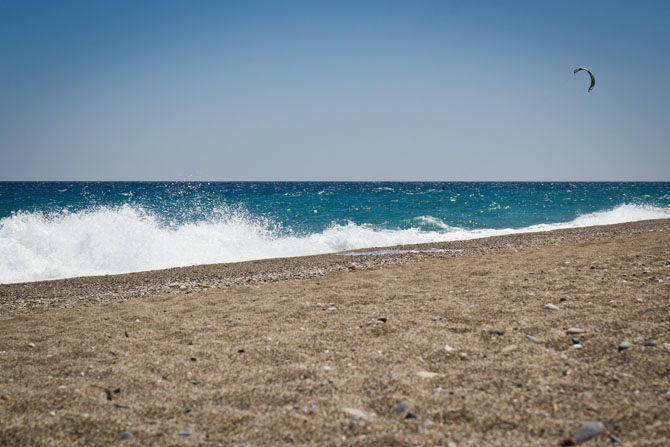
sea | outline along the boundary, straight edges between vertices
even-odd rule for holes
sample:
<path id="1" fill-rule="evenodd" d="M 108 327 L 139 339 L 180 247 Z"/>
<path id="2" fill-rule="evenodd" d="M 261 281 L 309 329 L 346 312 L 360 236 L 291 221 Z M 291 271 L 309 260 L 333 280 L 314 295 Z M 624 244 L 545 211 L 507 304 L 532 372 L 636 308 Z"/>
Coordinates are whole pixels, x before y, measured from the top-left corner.
<path id="1" fill-rule="evenodd" d="M 591 226 L 670 217 L 670 183 L 611 182 L 228 182 L 0 182 L 0 283 L 12 283 L 95 275 L 114 274 L 182 266 L 339 252 L 362 248 L 469 239 L 505 234 Z"/>

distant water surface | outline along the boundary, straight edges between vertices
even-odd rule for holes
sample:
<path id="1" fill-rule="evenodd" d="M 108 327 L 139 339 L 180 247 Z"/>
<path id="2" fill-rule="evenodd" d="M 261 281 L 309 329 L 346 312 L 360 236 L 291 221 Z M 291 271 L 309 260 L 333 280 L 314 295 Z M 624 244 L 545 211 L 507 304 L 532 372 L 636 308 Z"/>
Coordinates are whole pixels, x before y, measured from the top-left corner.
<path id="1" fill-rule="evenodd" d="M 369 247 L 464 239 L 524 231 L 536 231 L 670 217 L 670 183 L 531 183 L 367 182 L 361 183 L 315 182 L 0 182 L 0 283 L 20 282 L 88 275 L 120 273 L 178 266 L 325 253 Z"/>

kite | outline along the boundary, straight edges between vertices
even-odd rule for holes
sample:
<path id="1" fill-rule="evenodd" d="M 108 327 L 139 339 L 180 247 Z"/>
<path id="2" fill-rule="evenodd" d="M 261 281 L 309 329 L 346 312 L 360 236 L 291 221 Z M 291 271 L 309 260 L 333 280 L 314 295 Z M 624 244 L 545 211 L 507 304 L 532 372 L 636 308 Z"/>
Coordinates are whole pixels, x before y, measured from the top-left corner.
<path id="1" fill-rule="evenodd" d="M 591 81 L 590 88 L 589 86 L 588 92 L 590 92 L 593 88 L 595 85 L 595 78 L 591 71 L 589 69 L 582 67 L 578 67 L 580 68 L 576 68 L 573 72 L 573 74 L 575 74 L 579 71 L 583 70 L 587 72 L 589 74 Z"/>

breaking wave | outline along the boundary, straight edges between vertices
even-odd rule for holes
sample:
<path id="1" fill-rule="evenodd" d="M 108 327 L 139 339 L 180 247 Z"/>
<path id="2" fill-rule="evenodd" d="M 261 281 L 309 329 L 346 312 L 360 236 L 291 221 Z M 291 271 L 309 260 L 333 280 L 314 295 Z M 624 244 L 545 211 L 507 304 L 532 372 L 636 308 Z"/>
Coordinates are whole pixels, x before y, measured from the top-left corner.
<path id="1" fill-rule="evenodd" d="M 103 207 L 72 213 L 64 212 L 46 217 L 39 213 L 22 212 L 0 219 L 0 284 L 93 275 L 124 273 L 200 264 L 221 263 L 258 259 L 319 254 L 373 247 L 467 239 L 514 233 L 581 227 L 670 217 L 670 209 L 638 205 L 622 205 L 611 210 L 582 215 L 569 222 L 537 225 L 512 229 L 482 229 L 470 230 L 451 226 L 432 216 L 419 216 L 416 223 L 424 228 L 386 229 L 352 223 L 342 225 L 334 224 L 321 232 L 304 235 L 293 234 L 264 219 L 251 217 L 243 212 L 227 211 L 209 220 L 167 226 L 142 208 L 127 206 Z M 424 229 L 427 222 L 431 229 Z"/>

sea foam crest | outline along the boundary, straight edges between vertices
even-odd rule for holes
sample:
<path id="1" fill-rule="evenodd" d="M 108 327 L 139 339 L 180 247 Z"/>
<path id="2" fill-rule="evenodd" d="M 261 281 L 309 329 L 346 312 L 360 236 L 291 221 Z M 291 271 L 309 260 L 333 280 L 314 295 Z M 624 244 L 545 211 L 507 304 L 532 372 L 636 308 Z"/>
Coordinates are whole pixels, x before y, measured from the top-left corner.
<path id="1" fill-rule="evenodd" d="M 361 248 L 468 239 L 513 233 L 551 230 L 661 218 L 670 218 L 670 209 L 636 205 L 622 205 L 612 210 L 583 215 L 570 222 L 538 225 L 516 229 L 486 229 L 470 230 L 452 227 L 431 216 L 421 216 L 416 220 L 420 227 L 429 222 L 431 231 L 418 228 L 400 229 L 382 229 L 351 223 L 344 225 L 333 225 L 321 232 L 300 236 L 278 231 L 272 223 L 237 212 L 228 210 L 211 220 L 167 226 L 141 208 L 128 206 L 99 208 L 73 213 L 59 213 L 45 218 L 41 213 L 19 213 L 0 220 L 0 284 L 93 275 L 121 273 L 191 265 L 241 261 L 257 259 L 329 253 Z"/>

